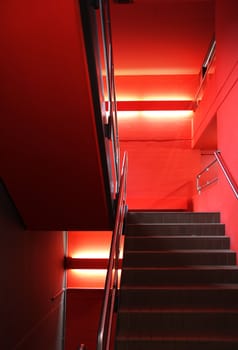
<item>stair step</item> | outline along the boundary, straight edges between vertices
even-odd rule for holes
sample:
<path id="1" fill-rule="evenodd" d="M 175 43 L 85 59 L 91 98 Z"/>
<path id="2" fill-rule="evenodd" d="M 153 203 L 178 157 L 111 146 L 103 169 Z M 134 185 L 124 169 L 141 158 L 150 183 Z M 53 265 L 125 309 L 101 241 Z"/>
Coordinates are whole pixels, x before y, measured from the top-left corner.
<path id="1" fill-rule="evenodd" d="M 148 223 L 187 223 L 191 222 L 194 223 L 220 223 L 220 214 L 217 212 L 211 212 L 207 213 L 203 212 L 172 212 L 150 211 L 129 211 L 127 217 L 127 224 Z"/>
<path id="2" fill-rule="evenodd" d="M 185 236 L 182 235 L 178 236 L 134 236 L 130 236 L 126 237 L 125 242 L 125 250 L 157 250 L 180 249 L 229 249 L 230 245 L 230 241 L 229 237 L 225 236 Z"/>
<path id="3" fill-rule="evenodd" d="M 170 310 L 172 309 L 166 310 L 126 310 L 122 309 L 118 315 L 118 335 L 127 336 L 134 336 L 138 335 L 151 337 L 156 336 L 180 336 L 184 337 L 188 336 L 200 336 L 202 331 L 203 336 L 215 337 L 218 333 L 221 336 L 233 336 L 237 335 L 238 314 L 238 310 L 218 310 L 214 309 L 208 310 L 195 309 L 187 310 L 182 309 Z"/>
<path id="4" fill-rule="evenodd" d="M 116 345 L 115 350 L 143 350 L 147 349 L 152 350 L 201 350 L 234 350 L 238 349 L 238 337 L 220 337 L 218 334 L 214 337 L 209 339 L 201 336 L 195 338 L 189 337 L 171 337 L 153 337 L 118 337 Z"/>
<path id="5" fill-rule="evenodd" d="M 125 240 L 121 282 L 119 298 L 115 350 L 122 350 L 202 350 L 234 350 L 238 348 L 238 335 L 237 331 L 238 317 L 238 266 L 236 266 L 236 253 L 230 250 L 230 240 L 225 235 L 225 226 L 220 223 L 220 213 L 156 212 L 133 212 L 128 213 L 125 231 Z"/>
<path id="6" fill-rule="evenodd" d="M 124 251 L 123 267 L 144 267 L 179 266 L 204 265 L 236 265 L 236 253 L 229 250 L 173 250 L 175 251 L 170 250 L 170 251 Z"/>
<path id="7" fill-rule="evenodd" d="M 191 307 L 196 308 L 217 307 L 238 308 L 238 284 L 227 284 L 185 285 L 167 285 L 152 287 L 145 287 L 141 286 L 131 287 L 123 286 L 120 291 L 120 308 L 143 309 L 143 308 L 152 309 L 180 308 L 187 308 Z"/>
<path id="8" fill-rule="evenodd" d="M 182 223 L 174 223 L 170 224 L 166 223 L 155 224 L 151 223 L 152 224 L 146 223 L 148 224 L 131 224 L 126 226 L 125 230 L 125 234 L 128 236 L 137 235 L 135 236 L 144 235 L 148 236 L 155 235 L 159 236 L 172 235 L 190 235 L 190 236 L 194 235 L 213 236 L 213 235 L 218 236 L 225 234 L 224 224 L 212 223 L 213 224 L 199 223 L 192 223 L 188 224 Z"/>
<path id="9" fill-rule="evenodd" d="M 165 285 L 172 284 L 184 284 L 227 283 L 238 283 L 238 266 L 203 266 L 186 267 L 168 268 L 169 267 L 161 268 L 124 268 L 122 274 L 122 282 L 123 286 L 141 286 L 145 285 L 149 287 L 154 286 L 165 284 Z"/>

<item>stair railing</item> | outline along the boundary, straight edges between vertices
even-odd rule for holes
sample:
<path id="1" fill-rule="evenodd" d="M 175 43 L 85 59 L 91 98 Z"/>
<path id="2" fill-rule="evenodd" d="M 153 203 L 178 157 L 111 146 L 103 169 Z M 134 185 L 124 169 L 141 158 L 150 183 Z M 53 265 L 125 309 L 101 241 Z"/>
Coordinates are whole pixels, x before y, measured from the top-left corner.
<path id="1" fill-rule="evenodd" d="M 201 177 L 206 173 L 209 172 L 212 167 L 216 164 L 218 164 L 227 181 L 235 196 L 238 200 L 238 186 L 225 163 L 220 151 L 218 150 L 213 153 L 215 158 L 215 159 L 210 163 L 197 175 L 196 180 L 196 185 L 198 193 L 202 193 L 200 192 L 206 187 L 212 184 L 218 180 L 217 176 L 212 178 L 212 179 L 205 182 L 205 184 L 201 185 L 200 182 Z"/>
<path id="2" fill-rule="evenodd" d="M 124 221 L 125 214 L 127 209 L 126 202 L 127 173 L 128 169 L 128 157 L 125 151 L 123 159 L 121 175 L 120 180 L 120 188 L 118 196 L 117 208 L 115 222 L 115 226 L 113 232 L 110 251 L 109 260 L 105 284 L 104 295 L 101 314 L 99 327 L 98 331 L 97 346 L 97 350 L 109 350 L 111 337 L 113 318 L 114 309 L 118 291 L 119 279 L 118 274 L 119 266 L 120 244 L 123 229 Z"/>
<path id="3" fill-rule="evenodd" d="M 117 116 L 116 93 L 115 89 L 114 72 L 113 52 L 112 47 L 112 39 L 111 26 L 110 13 L 109 0 L 99 0 L 99 7 L 100 11 L 101 25 L 103 45 L 104 56 L 106 75 L 106 81 L 108 100 L 108 111 L 109 117 L 108 122 L 109 130 L 108 134 L 112 141 L 113 157 L 115 170 L 116 182 L 116 193 L 119 189 L 120 167 L 120 158 L 119 137 Z"/>
<path id="4" fill-rule="evenodd" d="M 207 53 L 204 59 L 200 73 L 200 84 L 196 93 L 194 100 L 194 111 L 198 107 L 202 99 L 206 83 L 207 83 L 208 76 L 214 73 L 215 58 L 216 52 L 216 41 L 214 37 L 211 42 Z"/>

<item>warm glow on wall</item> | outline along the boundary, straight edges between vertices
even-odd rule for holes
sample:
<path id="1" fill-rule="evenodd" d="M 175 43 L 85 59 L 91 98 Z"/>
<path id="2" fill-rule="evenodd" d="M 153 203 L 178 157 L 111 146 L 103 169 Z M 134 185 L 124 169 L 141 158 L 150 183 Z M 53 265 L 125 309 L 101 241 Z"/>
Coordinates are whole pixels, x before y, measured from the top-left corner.
<path id="1" fill-rule="evenodd" d="M 146 94 L 140 95 L 124 95 L 120 94 L 122 95 L 117 95 L 117 100 L 118 102 L 123 101 L 182 101 L 191 100 L 191 96 L 183 94 L 184 95 L 174 94 L 160 94 L 159 96 L 157 95 L 144 95 Z"/>
<path id="2" fill-rule="evenodd" d="M 108 251 L 98 250 L 84 250 L 76 252 L 72 255 L 72 258 L 77 259 L 105 259 L 109 258 L 109 249 Z M 120 254 L 120 258 L 122 258 L 123 254 L 123 250 L 121 248 Z"/>
<path id="3" fill-rule="evenodd" d="M 72 258 L 79 259 L 77 258 L 90 259 L 104 259 L 109 257 L 109 251 L 91 250 L 83 250 L 81 251 L 75 252 L 72 256 Z"/>
<path id="4" fill-rule="evenodd" d="M 106 272 L 110 250 L 111 241 L 112 235 L 112 231 L 70 231 L 69 234 L 68 251 L 68 255 L 66 263 L 67 269 L 67 284 L 68 288 L 104 288 Z M 121 237 L 121 242 L 120 259 L 122 259 L 123 253 L 123 247 L 124 237 Z"/>
<path id="5" fill-rule="evenodd" d="M 107 269 L 97 269 L 93 270 L 87 269 L 88 270 L 78 269 L 70 269 L 72 270 L 68 270 L 68 288 L 82 288 L 91 289 L 89 288 L 96 289 L 103 289 L 105 284 L 106 270 Z"/>
<path id="6" fill-rule="evenodd" d="M 75 258 L 108 258 L 109 251 L 111 242 L 112 232 L 110 231 L 69 231 L 68 252 L 68 256 Z"/>
<path id="7" fill-rule="evenodd" d="M 193 111 L 191 110 L 166 110 L 160 111 L 162 110 L 158 111 L 118 111 L 117 113 L 119 121 L 120 120 L 136 118 L 153 118 L 164 119 L 162 118 L 171 119 L 181 119 L 192 118 L 193 116 Z"/>
<path id="8" fill-rule="evenodd" d="M 138 111 L 117 111 L 117 115 L 119 120 L 122 119 L 130 119 L 137 118 L 138 116 Z"/>
<path id="9" fill-rule="evenodd" d="M 80 269 L 73 269 L 68 271 L 68 274 L 70 278 L 68 280 L 68 288 L 73 288 L 100 289 L 104 289 L 105 285 L 105 281 L 107 270 L 105 269 L 91 269 L 93 270 L 87 269 L 88 270 Z M 118 270 L 118 278 L 120 284 L 121 273 L 121 270 Z"/>
<path id="10" fill-rule="evenodd" d="M 72 272 L 74 274 L 81 277 L 86 277 L 90 278 L 97 277 L 101 277 L 105 278 L 107 270 L 105 269 L 73 269 Z"/>
<path id="11" fill-rule="evenodd" d="M 191 118 L 193 115 L 193 111 L 189 110 L 164 110 L 162 111 L 142 111 L 138 112 L 138 115 L 145 118 Z"/>

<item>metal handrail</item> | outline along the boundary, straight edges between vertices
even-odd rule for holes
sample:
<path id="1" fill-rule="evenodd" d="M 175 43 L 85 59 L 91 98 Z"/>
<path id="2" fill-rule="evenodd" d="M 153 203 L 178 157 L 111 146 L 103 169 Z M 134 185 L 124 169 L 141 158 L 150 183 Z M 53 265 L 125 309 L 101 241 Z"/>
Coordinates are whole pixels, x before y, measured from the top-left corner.
<path id="1" fill-rule="evenodd" d="M 212 162 L 207 165 L 197 176 L 196 179 L 196 183 L 197 191 L 200 193 L 202 189 L 210 185 L 218 180 L 218 177 L 213 178 L 212 180 L 208 181 L 202 186 L 199 185 L 199 180 L 200 178 L 204 173 L 209 171 L 212 166 L 216 163 L 218 163 L 222 171 L 232 190 L 236 198 L 238 199 L 238 186 L 235 181 L 228 169 L 222 157 L 221 152 L 218 150 L 213 153 L 213 154 L 215 158 Z"/>
<path id="2" fill-rule="evenodd" d="M 99 7 L 100 11 L 101 25 L 103 45 L 105 65 L 106 75 L 106 79 L 108 99 L 109 122 L 111 133 L 114 162 L 116 178 L 116 192 L 120 191 L 119 190 L 120 166 L 120 156 L 119 137 L 117 117 L 116 94 L 115 90 L 114 71 L 113 53 L 112 46 L 112 37 L 111 30 L 110 13 L 109 0 L 99 0 Z"/>
<path id="3" fill-rule="evenodd" d="M 201 92 L 204 87 L 205 83 L 207 79 L 208 72 L 212 66 L 213 61 L 215 57 L 216 43 L 216 42 L 215 38 L 213 38 L 210 44 L 209 49 L 205 58 L 202 65 L 201 72 L 201 81 L 197 91 L 194 98 L 194 109 L 196 109 L 198 107 L 199 103 L 199 97 Z"/>
<path id="4" fill-rule="evenodd" d="M 236 198 L 238 199 L 238 187 L 234 179 L 230 173 L 221 155 L 221 153 L 218 149 L 218 151 L 214 152 L 215 157 L 222 171 L 230 186 Z"/>
<path id="5" fill-rule="evenodd" d="M 197 174 L 196 179 L 196 184 L 197 192 L 200 193 L 201 191 L 201 190 L 214 183 L 218 180 L 218 177 L 213 178 L 212 180 L 208 181 L 203 185 L 202 184 L 201 186 L 199 181 L 201 177 L 204 173 L 207 173 L 214 164 L 217 163 L 217 160 L 215 159 L 205 167 L 201 172 Z"/>
<path id="6" fill-rule="evenodd" d="M 126 151 L 124 154 L 120 182 L 120 189 L 118 199 L 115 223 L 115 226 L 113 232 L 109 260 L 108 267 L 105 284 L 103 304 L 98 332 L 97 345 L 97 350 L 108 350 L 110 345 L 111 334 L 112 326 L 112 320 L 115 301 L 118 288 L 118 269 L 119 265 L 120 245 L 120 240 L 122 233 L 126 208 L 126 194 L 127 180 L 128 160 L 128 156 Z"/>

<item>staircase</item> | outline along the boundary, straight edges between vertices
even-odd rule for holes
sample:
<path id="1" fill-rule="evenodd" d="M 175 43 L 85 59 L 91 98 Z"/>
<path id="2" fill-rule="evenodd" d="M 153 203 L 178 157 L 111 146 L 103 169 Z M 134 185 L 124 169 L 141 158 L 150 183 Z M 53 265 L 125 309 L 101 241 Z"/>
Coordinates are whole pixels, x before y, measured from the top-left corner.
<path id="1" fill-rule="evenodd" d="M 120 350 L 231 350 L 238 349 L 238 271 L 235 252 L 229 249 L 230 245 L 229 238 L 225 236 L 225 230 L 224 225 L 220 223 L 219 213 L 157 212 L 129 212 L 127 218 L 123 265 L 118 312 L 115 349 Z"/>

